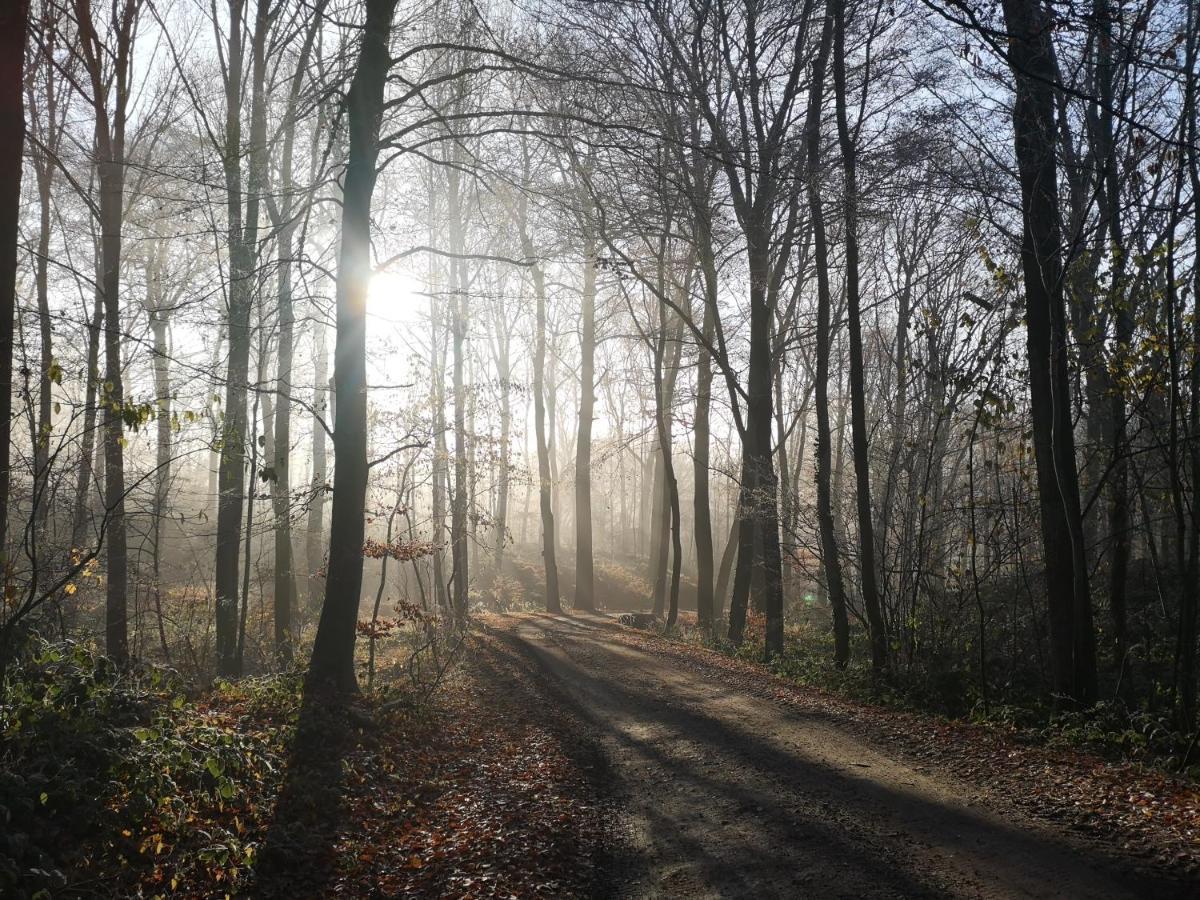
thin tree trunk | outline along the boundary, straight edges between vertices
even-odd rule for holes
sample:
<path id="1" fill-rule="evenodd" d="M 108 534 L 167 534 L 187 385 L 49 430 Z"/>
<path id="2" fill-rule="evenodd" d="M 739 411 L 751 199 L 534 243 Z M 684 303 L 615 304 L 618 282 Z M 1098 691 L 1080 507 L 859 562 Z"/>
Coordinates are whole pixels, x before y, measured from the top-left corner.
<path id="1" fill-rule="evenodd" d="M 561 608 L 556 557 L 555 523 L 552 501 L 552 485 L 550 452 L 547 442 L 547 430 L 545 400 L 546 328 L 546 301 L 544 277 L 540 267 L 535 265 L 532 269 L 536 302 L 534 376 L 535 437 L 538 459 L 546 593 L 546 611 L 553 613 L 561 612 Z M 531 247 L 525 252 L 531 256 Z"/>
<path id="2" fill-rule="evenodd" d="M 711 629 L 714 621 L 714 557 L 709 490 L 710 444 L 710 417 L 712 374 L 712 362 L 710 352 L 703 345 L 698 349 L 697 370 L 697 390 L 694 420 L 694 533 L 697 559 L 697 619 L 701 629 Z M 703 240 L 698 242 L 705 281 L 705 305 L 702 328 L 705 340 L 710 345 L 715 335 L 715 314 L 717 286 L 715 266 Z"/>
<path id="3" fill-rule="evenodd" d="M 861 572 L 861 588 L 870 634 L 873 670 L 878 673 L 886 669 L 888 644 L 880 604 L 870 484 L 870 467 L 865 402 L 865 373 L 861 328 L 858 239 L 857 234 L 857 149 L 848 124 L 845 49 L 845 0 L 833 0 L 830 6 L 834 19 L 833 70 L 839 139 L 844 175 L 845 263 L 851 404 L 852 447 L 855 469 Z"/>
<path id="4" fill-rule="evenodd" d="M 153 588 L 159 636 L 165 660 L 170 663 L 170 653 L 165 632 L 162 609 L 162 539 L 164 523 L 168 515 L 167 508 L 171 477 L 172 441 L 172 414 L 167 317 L 170 313 L 164 309 L 160 286 L 150 317 L 154 343 L 154 356 L 153 363 L 157 411 L 156 420 L 156 453 L 155 496 L 152 531 L 153 553 Z"/>
<path id="5" fill-rule="evenodd" d="M 834 518 L 831 465 L 832 446 L 829 407 L 829 381 L 832 301 L 830 284 L 828 250 L 823 211 L 817 178 L 810 174 L 807 192 L 812 223 L 818 289 L 817 296 L 815 399 L 817 426 L 815 475 L 818 520 L 824 581 L 832 612 L 835 644 L 834 660 L 837 667 L 844 667 L 849 659 L 849 630 L 847 606 Z M 818 172 L 820 163 L 820 118 L 825 72 L 832 42 L 833 15 L 827 11 L 815 66 L 806 127 L 809 172 Z"/>
<path id="6" fill-rule="evenodd" d="M 92 314 L 87 331 L 88 338 L 86 354 L 87 381 L 85 386 L 84 413 L 79 469 L 76 476 L 71 545 L 73 549 L 82 549 L 87 536 L 87 528 L 90 523 L 91 504 L 90 499 L 94 469 L 96 427 L 97 411 L 96 394 L 99 383 L 99 354 L 100 336 L 103 318 L 103 290 L 96 290 Z"/>
<path id="7" fill-rule="evenodd" d="M 468 483 L 468 437 L 466 419 L 467 403 L 464 377 L 468 279 L 465 260 L 460 257 L 465 252 L 460 191 L 460 174 L 456 166 L 463 163 L 458 162 L 447 167 L 447 200 L 451 251 L 459 255 L 450 262 L 451 280 L 451 330 L 453 355 L 452 370 L 454 401 L 454 488 L 451 501 L 452 600 L 454 620 L 461 627 L 465 625 L 468 611 L 469 564 L 467 543 Z"/>
<path id="8" fill-rule="evenodd" d="M 16 307 L 16 282 L 25 127 L 23 93 L 24 83 L 24 63 L 29 22 L 29 0 L 16 0 L 5 5 L 0 13 L 0 110 L 0 132 L 7 136 L 0 143 L 0 559 L 7 560 L 12 414 L 14 323 Z"/>
<path id="9" fill-rule="evenodd" d="M 247 427 L 247 396 L 251 331 L 250 322 L 257 279 L 255 268 L 258 245 L 259 210 L 266 171 L 266 126 L 265 97 L 266 41 L 271 0 L 257 0 L 250 50 L 251 66 L 251 93 L 248 176 L 243 190 L 241 163 L 242 153 L 242 22 L 245 0 L 229 0 L 231 24 L 228 39 L 224 165 L 227 201 L 230 272 L 228 324 L 229 344 L 218 487 L 219 492 L 215 570 L 217 673 L 227 677 L 240 675 L 238 644 L 239 559 L 243 510 L 246 491 L 245 458 Z"/>
<path id="10" fill-rule="evenodd" d="M 321 570 L 324 562 L 325 548 L 325 530 L 324 515 L 326 500 L 327 471 L 326 423 L 322 421 L 330 412 L 326 405 L 328 372 L 328 348 L 324 325 L 314 320 L 315 360 L 314 370 L 311 498 L 305 534 L 306 584 L 310 612 L 318 611 L 323 593 Z"/>
<path id="11" fill-rule="evenodd" d="M 596 241 L 590 226 L 583 224 L 583 279 L 581 303 L 582 311 L 579 418 L 576 451 L 575 515 L 576 535 L 576 571 L 575 608 L 590 611 L 595 609 L 591 489 L 591 452 L 595 383 L 594 363 L 595 351 Z"/>
<path id="12" fill-rule="evenodd" d="M 504 551 L 508 538 L 508 518 L 509 514 L 511 435 L 512 418 L 510 388 L 511 390 L 510 335 L 502 310 L 496 322 L 497 333 L 500 392 L 500 434 L 494 545 L 494 578 L 500 578 L 503 570 Z"/>
<path id="13" fill-rule="evenodd" d="M 120 290 L 125 162 L 125 131 L 136 8 L 135 0 L 127 0 L 119 11 L 114 10 L 113 46 L 105 46 L 96 32 L 89 0 L 77 0 L 75 15 L 80 32 L 79 39 L 91 83 L 95 125 L 96 162 L 100 193 L 98 212 L 101 232 L 101 289 L 104 300 L 105 383 L 100 395 L 104 411 L 104 446 L 107 567 L 105 617 L 106 653 L 119 664 L 127 663 L 129 655 L 127 598 L 128 592 L 128 570 L 125 500 L 123 415 L 125 411 L 122 380 L 121 349 Z M 112 86 L 112 105 L 109 109 L 108 78 Z"/>

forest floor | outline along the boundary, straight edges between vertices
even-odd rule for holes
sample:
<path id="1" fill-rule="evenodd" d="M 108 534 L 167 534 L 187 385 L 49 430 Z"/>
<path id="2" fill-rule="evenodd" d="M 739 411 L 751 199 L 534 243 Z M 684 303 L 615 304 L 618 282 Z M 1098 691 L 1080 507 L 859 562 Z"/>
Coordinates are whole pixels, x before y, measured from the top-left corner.
<path id="1" fill-rule="evenodd" d="M 1021 745 L 992 730 L 859 704 L 784 682 L 751 664 L 618 625 L 606 616 L 493 615 L 481 617 L 483 660 L 493 687 L 549 726 L 587 779 L 590 810 L 604 810 L 608 848 L 594 870 L 620 874 L 586 888 L 588 893 L 636 897 L 1195 897 L 1200 858 L 1200 796 L 1194 787 L 1158 774 L 1069 753 Z"/>

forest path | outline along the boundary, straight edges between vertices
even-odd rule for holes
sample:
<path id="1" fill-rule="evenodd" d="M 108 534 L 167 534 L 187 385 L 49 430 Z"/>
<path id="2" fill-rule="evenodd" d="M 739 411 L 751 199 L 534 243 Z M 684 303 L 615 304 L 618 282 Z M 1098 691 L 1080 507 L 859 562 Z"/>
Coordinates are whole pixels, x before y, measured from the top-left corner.
<path id="1" fill-rule="evenodd" d="M 618 897 L 988 897 L 1056 897 L 1089 898 L 1179 896 L 1179 885 L 1158 884 L 1069 835 L 986 808 L 977 788 L 948 774 L 920 771 L 818 714 L 806 713 L 749 692 L 714 673 L 696 672 L 622 637 L 623 629 L 604 616 L 486 616 L 484 626 L 520 654 L 551 701 L 564 709 L 583 742 L 599 754 L 598 786 L 620 809 L 622 846 L 613 861 Z"/>

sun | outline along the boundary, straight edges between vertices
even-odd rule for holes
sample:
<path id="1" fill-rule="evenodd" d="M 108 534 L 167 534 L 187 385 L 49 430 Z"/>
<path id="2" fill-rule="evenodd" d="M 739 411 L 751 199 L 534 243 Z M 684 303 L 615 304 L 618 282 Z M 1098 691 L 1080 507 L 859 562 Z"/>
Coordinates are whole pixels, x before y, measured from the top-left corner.
<path id="1" fill-rule="evenodd" d="M 367 292 L 367 314 L 370 319 L 380 324 L 415 324 L 428 314 L 428 297 L 424 283 L 404 271 L 383 271 L 372 275 Z"/>

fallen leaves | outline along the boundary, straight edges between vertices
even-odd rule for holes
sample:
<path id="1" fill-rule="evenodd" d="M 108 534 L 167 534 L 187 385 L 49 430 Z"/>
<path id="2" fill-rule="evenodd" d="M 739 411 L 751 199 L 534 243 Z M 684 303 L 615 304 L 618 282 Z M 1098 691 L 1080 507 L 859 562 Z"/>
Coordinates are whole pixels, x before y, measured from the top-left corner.
<path id="1" fill-rule="evenodd" d="M 464 669 L 451 679 L 427 717 L 417 721 L 400 718 L 386 720 L 370 746 L 354 751 L 347 760 L 346 823 L 333 850 L 339 863 L 331 893 L 348 896 L 561 897 L 590 896 L 601 839 L 599 806 L 571 761 L 562 735 L 514 700 L 513 680 L 529 677 L 491 638 L 473 636 Z"/>

